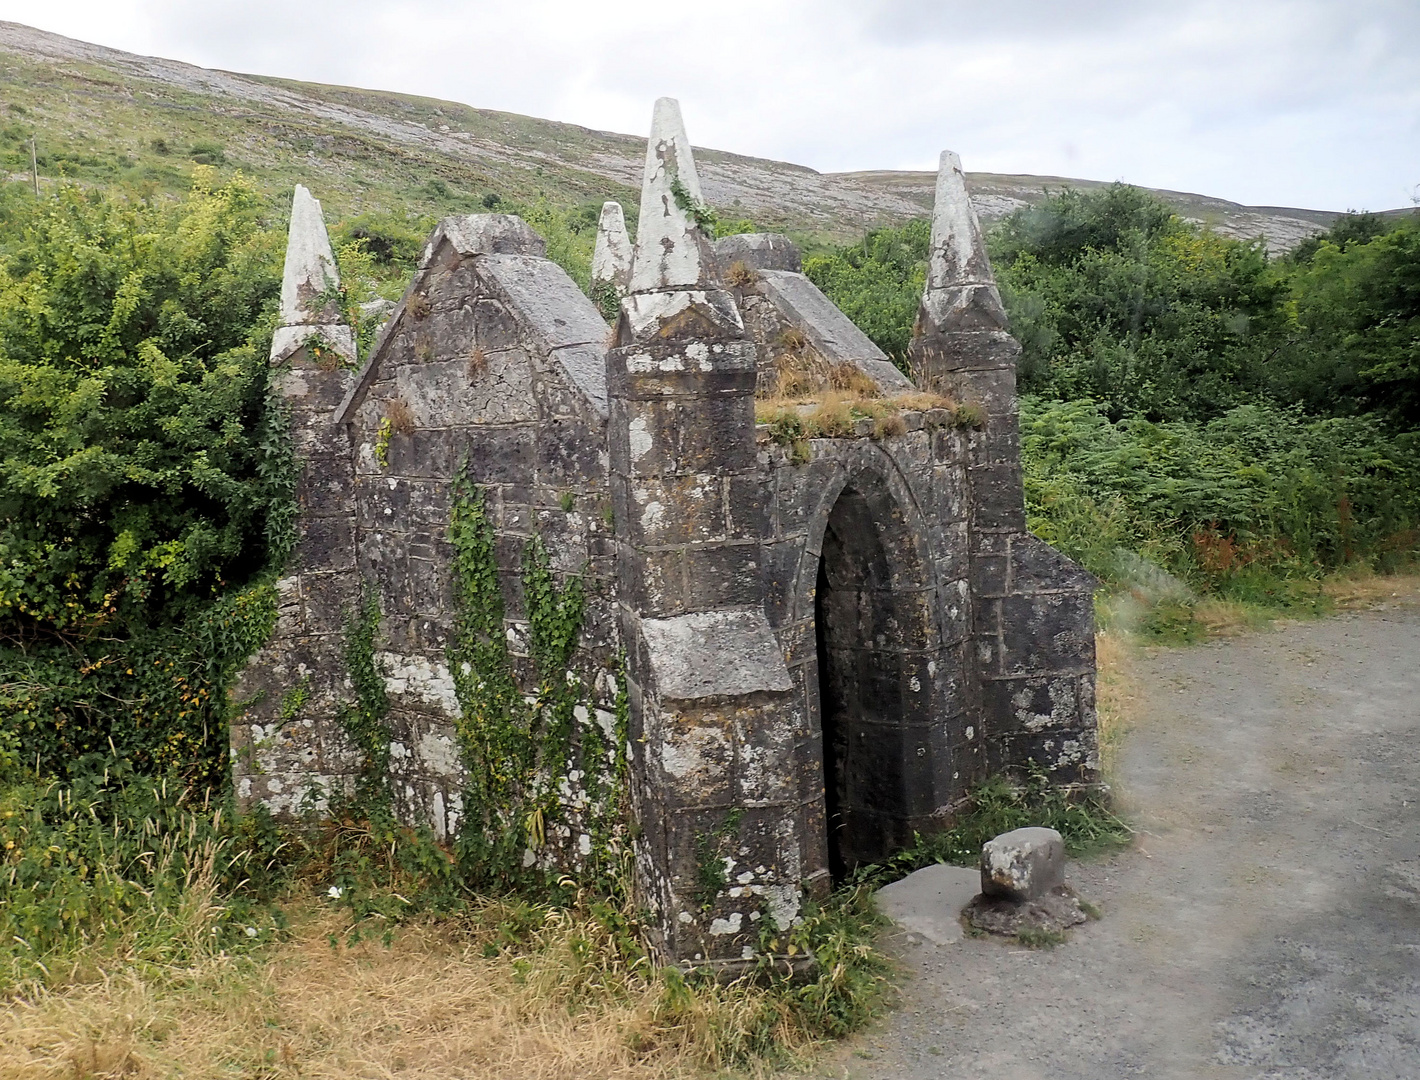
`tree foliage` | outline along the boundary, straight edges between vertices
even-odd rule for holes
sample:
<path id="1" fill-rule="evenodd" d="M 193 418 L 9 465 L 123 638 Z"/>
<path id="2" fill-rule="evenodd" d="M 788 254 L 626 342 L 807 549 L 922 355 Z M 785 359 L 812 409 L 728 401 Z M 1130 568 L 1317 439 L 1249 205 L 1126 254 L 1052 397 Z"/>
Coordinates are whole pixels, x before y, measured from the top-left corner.
<path id="1" fill-rule="evenodd" d="M 187 199 L 171 203 L 138 202 L 68 186 L 28 215 L 8 217 L 0 265 L 0 641 L 4 673 L 0 699 L 29 759 L 60 772 L 85 753 L 112 747 L 146 765 L 216 769 L 219 743 L 224 746 L 223 680 L 269 626 L 269 597 L 246 590 L 287 542 L 292 471 L 288 435 L 266 402 L 266 350 L 279 279 L 280 235 L 262 228 L 260 198 L 240 176 L 220 186 L 202 169 Z"/>
<path id="2" fill-rule="evenodd" d="M 1284 284 L 1271 272 L 1261 242 L 1240 243 L 1183 221 L 1153 195 L 1117 183 L 1097 193 L 1064 191 L 1007 218 L 991 235 L 994 262 L 1014 331 L 1024 346 L 1018 377 L 1024 391 L 1062 399 L 1088 397 L 1104 404 L 1112 416 L 1139 415 L 1158 420 L 1214 417 L 1257 396 L 1261 367 L 1280 324 Z"/>
<path id="3" fill-rule="evenodd" d="M 1319 412 L 1378 412 L 1402 427 L 1420 427 L 1420 214 L 1411 214 L 1389 229 L 1374 214 L 1345 219 L 1294 260 L 1290 281 L 1288 336 L 1283 358 L 1273 378 L 1278 393 Z"/>
<path id="4" fill-rule="evenodd" d="M 930 237 L 930 222 L 917 220 L 899 228 L 886 228 L 870 231 L 861 244 L 838 248 L 810 256 L 804 262 L 804 273 L 902 369 L 906 370 L 907 351 L 925 282 L 925 267 Z"/>

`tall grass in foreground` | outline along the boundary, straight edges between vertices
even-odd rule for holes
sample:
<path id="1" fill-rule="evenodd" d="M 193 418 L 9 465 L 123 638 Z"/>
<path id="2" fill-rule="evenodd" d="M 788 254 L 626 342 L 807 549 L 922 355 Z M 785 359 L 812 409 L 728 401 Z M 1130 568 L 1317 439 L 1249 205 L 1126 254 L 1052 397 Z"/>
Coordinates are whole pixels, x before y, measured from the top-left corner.
<path id="1" fill-rule="evenodd" d="M 807 905 L 797 926 L 763 928 L 763 951 L 817 959 L 807 979 L 768 960 L 736 983 L 723 984 L 652 964 L 637 911 L 620 899 L 571 890 L 563 905 L 474 896 L 425 871 L 441 855 L 424 834 L 343 818 L 280 831 L 264 816 L 235 817 L 163 782 L 108 773 L 63 786 L 18 780 L 0 790 L 0 1076 L 347 1076 L 377 1061 L 381 1070 L 419 1075 L 502 1076 L 673 1075 L 702 1068 L 755 1070 L 795 1064 L 814 1043 L 859 1029 L 890 994 L 887 962 L 873 944 L 879 922 L 866 888 L 845 889 L 819 905 Z"/>

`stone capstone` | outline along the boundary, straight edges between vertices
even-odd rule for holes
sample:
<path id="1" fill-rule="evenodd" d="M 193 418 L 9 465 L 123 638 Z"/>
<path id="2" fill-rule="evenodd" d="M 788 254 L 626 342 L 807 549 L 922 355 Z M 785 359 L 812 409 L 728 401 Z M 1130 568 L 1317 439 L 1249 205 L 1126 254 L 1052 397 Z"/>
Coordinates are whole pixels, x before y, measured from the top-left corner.
<path id="1" fill-rule="evenodd" d="M 663 97 L 655 103 L 638 219 L 638 231 L 629 288 L 632 293 L 713 287 L 716 276 L 716 262 L 713 247 L 683 202 L 702 206 L 704 202 L 690 144 L 685 130 L 677 100 Z"/>
<path id="2" fill-rule="evenodd" d="M 905 931 L 919 936 L 937 945 L 948 945 L 963 938 L 962 911 L 976 894 L 979 881 L 978 872 L 970 868 L 939 864 L 921 869 L 878 890 L 875 896 L 880 911 Z"/>
<path id="3" fill-rule="evenodd" d="M 345 323 L 333 291 L 339 286 L 339 276 L 326 229 L 320 204 L 304 186 L 296 185 L 293 197 L 287 249 L 283 270 L 280 311 L 281 323 L 274 333 L 269 362 L 279 364 L 307 345 L 333 350 L 347 361 L 355 360 L 356 352 L 352 330 Z"/>
<path id="4" fill-rule="evenodd" d="M 1038 827 L 1027 827 L 1001 834 L 983 845 L 980 872 L 981 891 L 984 896 L 1019 902 L 1035 899 L 1064 884 L 1064 840 L 1056 830 Z"/>
<path id="5" fill-rule="evenodd" d="M 294 192 L 282 284 L 280 312 L 282 325 L 335 323 L 340 321 L 338 307 L 332 298 L 319 305 L 317 300 L 339 285 L 339 275 L 327 233 L 320 204 L 303 185 L 297 185 Z"/>
<path id="6" fill-rule="evenodd" d="M 439 222 L 422 251 L 419 268 L 424 269 L 428 267 L 441 246 L 446 242 L 460 255 L 486 255 L 499 254 L 544 257 L 546 252 L 546 242 L 519 217 L 513 215 L 480 214 L 446 217 Z"/>
<path id="7" fill-rule="evenodd" d="M 940 331 L 1006 329 L 1008 323 L 995 281 L 980 228 L 967 191 L 959 157 L 953 151 L 943 151 L 940 158 L 930 240 L 927 277 L 922 304 L 923 329 Z"/>
<path id="8" fill-rule="evenodd" d="M 789 238 L 778 234 L 764 233 L 730 235 L 715 241 L 714 246 L 716 257 L 722 273 L 726 272 L 738 261 L 755 271 L 774 270 L 798 273 L 802 270 L 800 249 Z"/>

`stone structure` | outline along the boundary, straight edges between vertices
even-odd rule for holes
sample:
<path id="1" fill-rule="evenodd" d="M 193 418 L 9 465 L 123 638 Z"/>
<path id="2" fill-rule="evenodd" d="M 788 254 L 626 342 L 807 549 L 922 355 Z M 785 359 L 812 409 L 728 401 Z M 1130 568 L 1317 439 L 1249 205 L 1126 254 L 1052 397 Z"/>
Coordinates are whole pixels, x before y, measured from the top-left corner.
<path id="1" fill-rule="evenodd" d="M 607 201 L 603 205 L 600 215 L 598 230 L 592 261 L 591 276 L 594 283 L 607 282 L 615 288 L 618 294 L 624 294 L 629 283 L 632 258 L 632 245 L 627 231 L 622 207 L 617 201 Z"/>
<path id="2" fill-rule="evenodd" d="M 450 838 L 461 828 L 468 781 L 459 749 L 460 697 L 448 654 L 455 623 L 449 524 L 455 476 L 466 468 L 493 533 L 509 651 L 525 693 L 536 696 L 522 568 L 528 545 L 538 536 L 560 581 L 581 580 L 588 600 L 571 672 L 585 692 L 573 721 L 572 741 L 614 732 L 620 704 L 629 711 L 629 829 L 640 898 L 655 915 L 662 954 L 679 962 L 736 965 L 753 956 L 762 917 L 784 924 L 837 877 L 947 822 L 974 783 L 994 771 L 1035 760 L 1064 785 L 1096 782 L 1091 578 L 1025 532 L 1013 385 L 1016 356 L 954 155 L 944 155 L 928 284 L 912 347 L 915 386 L 800 271 L 797 252 L 783 236 L 740 236 L 713 242 L 698 225 L 699 182 L 676 102 L 663 98 L 655 107 L 634 249 L 627 267 L 620 207 L 607 204 L 598 243 L 598 274 L 624 295 L 612 328 L 521 220 L 496 214 L 445 219 L 432 234 L 415 277 L 358 372 L 312 353 L 310 326 L 342 342 L 313 284 L 284 319 L 301 346 L 274 357 L 302 456 L 301 543 L 281 587 L 281 622 L 238 688 L 247 712 L 232 734 L 239 795 L 288 812 L 352 779 L 359 763 L 339 721 L 353 690 L 338 647 L 363 583 L 381 610 L 376 660 L 390 698 L 391 776 L 395 811 Z M 755 418 L 756 400 L 814 377 L 848 382 L 856 393 L 899 401 L 893 425 L 860 419 L 841 435 L 784 441 Z M 527 859 L 575 870 L 592 846 L 583 825 L 588 779 L 574 768 L 558 778 L 563 810 Z M 317 205 L 298 188 L 287 274 L 332 283 Z M 974 407 L 957 414 L 927 388 Z M 288 706 L 295 686 L 308 687 L 299 711 Z"/>

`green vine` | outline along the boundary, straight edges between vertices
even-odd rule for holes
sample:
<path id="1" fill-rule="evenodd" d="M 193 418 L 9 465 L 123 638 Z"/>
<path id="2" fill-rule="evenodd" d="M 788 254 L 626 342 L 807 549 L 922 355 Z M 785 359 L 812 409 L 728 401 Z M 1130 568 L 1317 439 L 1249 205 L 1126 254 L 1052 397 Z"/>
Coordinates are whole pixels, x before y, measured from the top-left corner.
<path id="1" fill-rule="evenodd" d="M 598 279 L 592 282 L 589 291 L 589 296 L 606 322 L 614 327 L 620 316 L 621 292 L 614 281 Z"/>
<path id="2" fill-rule="evenodd" d="M 718 217 L 708 205 L 698 202 L 693 196 L 678 175 L 673 175 L 671 182 L 672 194 L 678 207 L 692 218 L 696 225 L 710 239 L 715 239 L 718 223 Z"/>
<path id="3" fill-rule="evenodd" d="M 696 898 L 703 910 L 709 910 L 717 897 L 729 885 L 725 863 L 725 859 L 734 846 L 740 823 L 745 813 L 743 808 L 736 807 L 730 810 L 722 824 L 712 832 L 699 834 L 696 843 Z"/>
<path id="4" fill-rule="evenodd" d="M 447 655 L 461 712 L 456 731 L 467 778 L 458 844 L 458 861 L 476 887 L 509 889 L 547 883 L 542 852 L 559 826 L 588 836 L 592 850 L 579 852 L 587 874 L 614 888 L 625 774 L 625 680 L 617 680 L 617 714 L 610 733 L 603 730 L 590 703 L 590 687 L 572 665 L 586 609 L 581 576 L 573 576 L 559 587 L 543 543 L 535 536 L 524 548 L 521 574 L 528 619 L 528 648 L 535 690 L 525 696 L 514 673 L 504 622 L 504 607 L 492 533 L 482 493 L 468 478 L 465 468 L 455 480 L 449 537 L 453 548 L 456 624 Z M 574 791 L 573 779 L 585 798 L 585 807 Z M 575 804 L 576 818 L 569 817 L 569 804 Z"/>
<path id="5" fill-rule="evenodd" d="M 389 812 L 390 798 L 388 775 L 391 750 L 391 733 L 386 722 L 389 706 L 383 677 L 377 667 L 374 655 L 374 644 L 380 621 L 380 608 L 373 590 L 367 589 L 347 626 L 344 650 L 344 657 L 356 694 L 356 700 L 345 704 L 338 714 L 343 729 L 361 755 L 360 769 L 353 801 L 368 817 Z"/>
<path id="6" fill-rule="evenodd" d="M 388 451 L 393 432 L 393 423 L 389 416 L 385 416 L 380 419 L 377 431 L 377 437 L 374 449 L 376 459 L 381 468 L 386 470 L 389 466 Z"/>

